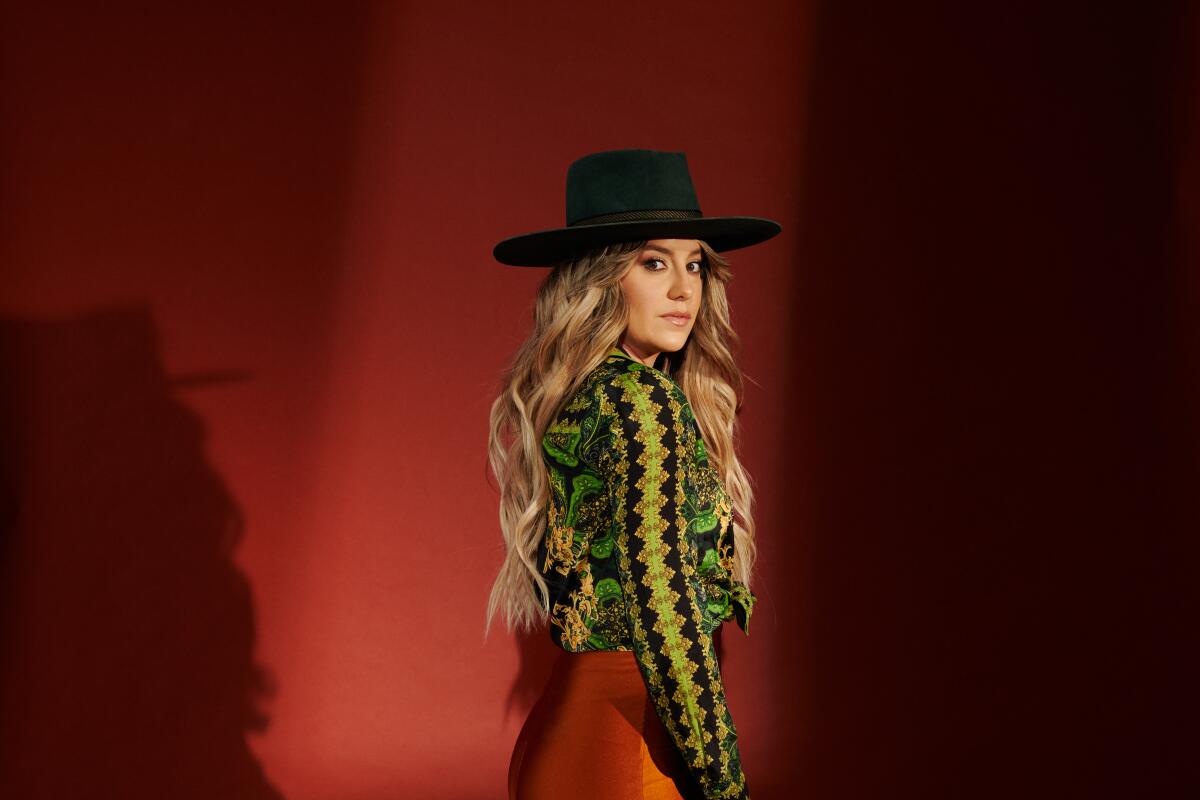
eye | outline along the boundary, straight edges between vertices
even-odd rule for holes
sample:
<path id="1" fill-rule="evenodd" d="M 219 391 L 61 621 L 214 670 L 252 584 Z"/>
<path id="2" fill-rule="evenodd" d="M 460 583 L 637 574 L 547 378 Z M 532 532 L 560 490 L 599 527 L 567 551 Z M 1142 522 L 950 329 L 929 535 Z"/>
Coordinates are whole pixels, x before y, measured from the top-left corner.
<path id="1" fill-rule="evenodd" d="M 641 263 L 651 272 L 658 272 L 666 269 L 665 260 L 658 258 L 648 258 Z M 694 274 L 700 274 L 703 270 L 703 263 L 700 261 L 693 261 L 688 263 L 688 271 Z M 662 265 L 657 267 L 653 265 Z"/>

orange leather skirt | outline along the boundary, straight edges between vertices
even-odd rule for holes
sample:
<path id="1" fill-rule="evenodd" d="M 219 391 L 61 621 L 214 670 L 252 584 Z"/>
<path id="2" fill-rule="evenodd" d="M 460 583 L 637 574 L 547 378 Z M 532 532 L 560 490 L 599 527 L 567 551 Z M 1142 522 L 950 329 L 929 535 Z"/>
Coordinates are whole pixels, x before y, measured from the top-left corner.
<path id="1" fill-rule="evenodd" d="M 655 712 L 633 653 L 605 651 L 570 653 L 561 651 L 545 688 L 518 735 L 510 763 L 508 781 L 510 800 L 584 800 L 592 798 L 607 800 L 682 800 L 696 795 L 685 765 Z"/>

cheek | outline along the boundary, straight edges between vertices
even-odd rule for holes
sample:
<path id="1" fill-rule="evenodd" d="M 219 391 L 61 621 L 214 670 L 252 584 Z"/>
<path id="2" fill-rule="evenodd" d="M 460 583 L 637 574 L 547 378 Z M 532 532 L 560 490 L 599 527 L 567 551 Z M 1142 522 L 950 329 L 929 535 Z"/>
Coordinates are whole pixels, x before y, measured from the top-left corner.
<path id="1" fill-rule="evenodd" d="M 647 300 L 647 294 L 644 287 L 639 286 L 636 282 L 626 279 L 621 285 L 629 312 L 631 318 L 639 318 L 644 316 L 647 312 L 648 305 Z"/>

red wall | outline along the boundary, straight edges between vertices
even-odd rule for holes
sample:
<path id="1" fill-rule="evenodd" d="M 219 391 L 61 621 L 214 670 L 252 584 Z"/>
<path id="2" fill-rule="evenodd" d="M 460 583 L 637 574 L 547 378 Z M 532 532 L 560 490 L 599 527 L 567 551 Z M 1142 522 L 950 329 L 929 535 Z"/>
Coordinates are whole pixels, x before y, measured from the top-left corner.
<path id="1" fill-rule="evenodd" d="M 467 6 L 386 3 L 183 11 L 145 3 L 92 11 L 11 7 L 4 12 L 0 336 L 2 579 L 0 796 L 355 799 L 500 797 L 512 743 L 554 655 L 547 636 L 482 638 L 485 600 L 502 553 L 485 456 L 487 410 L 505 362 L 525 333 L 540 271 L 497 266 L 489 250 L 503 236 L 560 224 L 564 168 L 582 153 L 626 146 L 686 150 L 706 214 L 751 213 L 780 219 L 785 233 L 763 246 L 735 254 L 731 296 L 748 378 L 742 450 L 757 487 L 762 557 L 753 637 L 725 636 L 723 666 L 754 797 L 1169 796 L 1184 759 L 1174 695 L 1185 673 L 1164 655 L 1181 628 L 1183 536 L 1194 529 L 1195 367 L 1195 181 L 1194 16 L 1158 11 L 923 12 L 888 4 L 630 4 L 591 9 L 531 2 Z"/>

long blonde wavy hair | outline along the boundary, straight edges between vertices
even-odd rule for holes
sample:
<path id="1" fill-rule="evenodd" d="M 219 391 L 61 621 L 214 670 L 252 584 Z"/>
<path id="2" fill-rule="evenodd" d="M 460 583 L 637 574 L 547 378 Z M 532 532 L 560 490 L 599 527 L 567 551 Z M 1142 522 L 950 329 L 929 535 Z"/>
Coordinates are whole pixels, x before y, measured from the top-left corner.
<path id="1" fill-rule="evenodd" d="M 494 615 L 502 610 L 510 631 L 529 631 L 544 623 L 550 612 L 547 586 L 535 562 L 538 545 L 545 529 L 550 490 L 541 448 L 543 433 L 589 374 L 618 343 L 628 323 L 628 309 L 619 283 L 647 242 L 630 242 L 600 248 L 556 265 L 538 288 L 532 333 L 518 349 L 502 379 L 502 389 L 491 406 L 488 459 L 500 491 L 499 520 L 507 552 L 487 602 L 485 640 Z M 699 313 L 686 345 L 675 353 L 663 353 L 655 366 L 675 378 L 688 400 L 712 461 L 734 508 L 734 576 L 748 586 L 756 555 L 750 479 L 736 456 L 737 415 L 741 407 L 742 377 L 731 352 L 739 340 L 730 323 L 726 286 L 732 275 L 728 262 L 701 240 L 703 286 Z"/>

